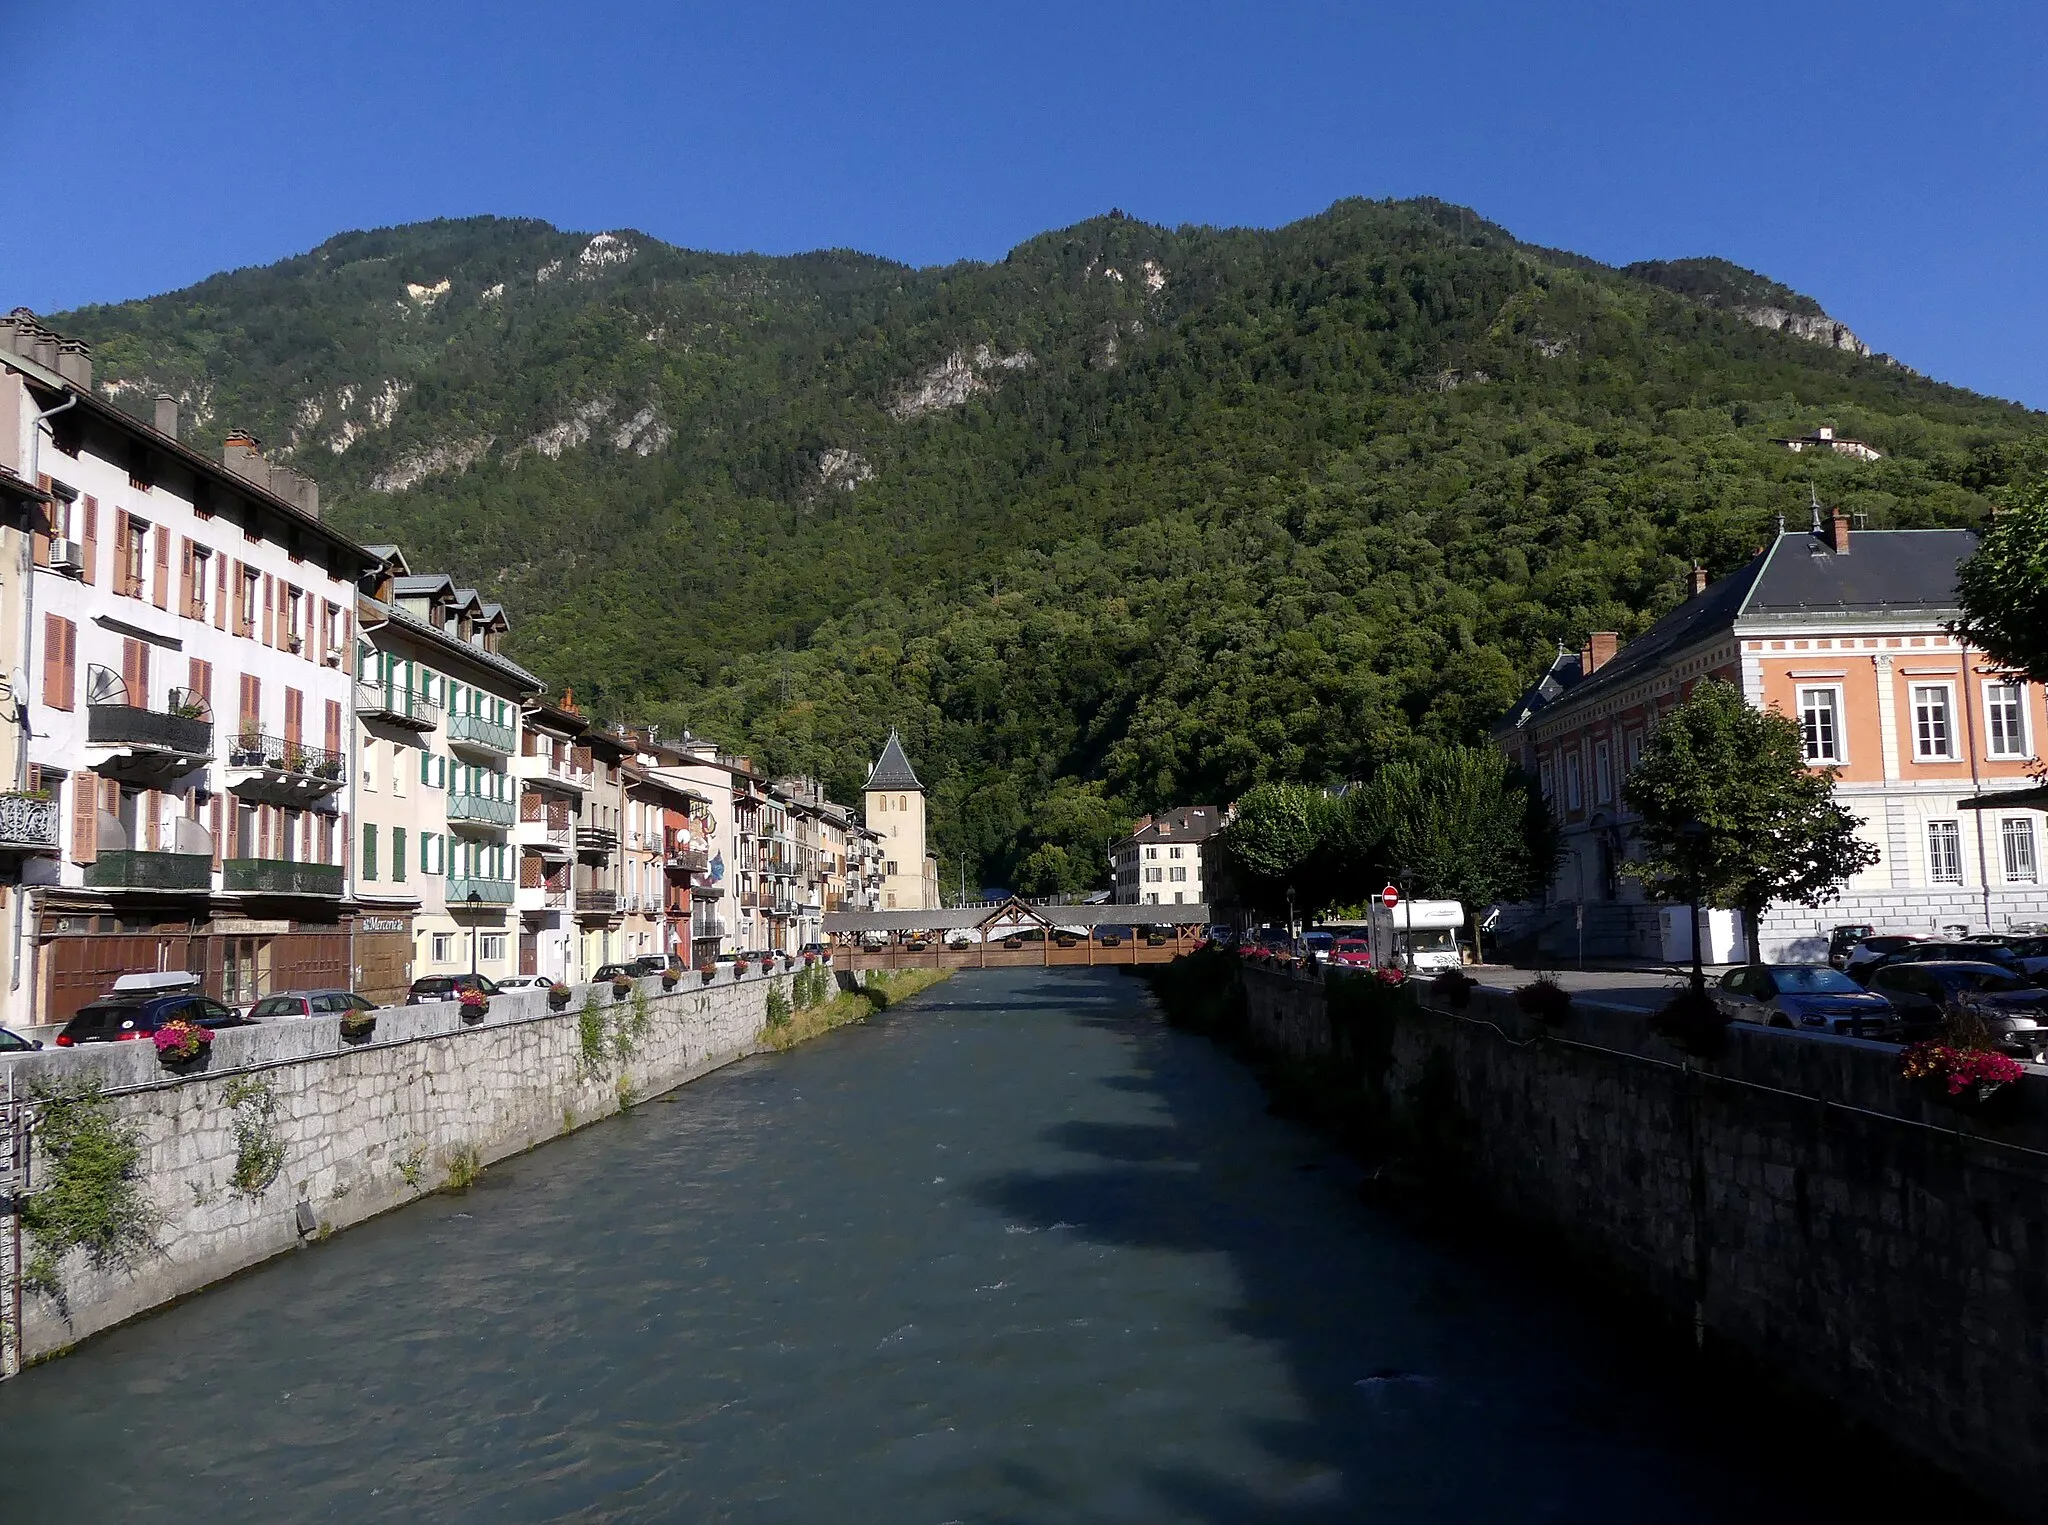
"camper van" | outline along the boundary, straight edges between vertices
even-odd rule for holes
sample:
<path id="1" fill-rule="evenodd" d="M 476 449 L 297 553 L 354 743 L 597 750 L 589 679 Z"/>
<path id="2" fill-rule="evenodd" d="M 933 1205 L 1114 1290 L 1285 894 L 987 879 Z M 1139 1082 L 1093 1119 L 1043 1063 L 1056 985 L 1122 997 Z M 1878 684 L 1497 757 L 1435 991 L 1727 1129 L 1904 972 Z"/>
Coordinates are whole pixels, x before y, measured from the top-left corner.
<path id="1" fill-rule="evenodd" d="M 1463 957 L 1457 934 L 1466 918 L 1461 902 L 1404 899 L 1391 910 L 1375 904 L 1370 919 L 1375 960 L 1383 966 L 1394 965 L 1414 974 L 1431 974 L 1460 967 Z"/>

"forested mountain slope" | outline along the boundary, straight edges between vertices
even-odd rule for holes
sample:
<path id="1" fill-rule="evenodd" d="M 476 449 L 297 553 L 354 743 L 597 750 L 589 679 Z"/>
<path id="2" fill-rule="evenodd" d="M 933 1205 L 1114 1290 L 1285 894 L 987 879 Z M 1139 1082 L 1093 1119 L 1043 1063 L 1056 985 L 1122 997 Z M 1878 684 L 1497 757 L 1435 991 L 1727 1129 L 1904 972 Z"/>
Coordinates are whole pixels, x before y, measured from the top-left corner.
<path id="1" fill-rule="evenodd" d="M 98 374 L 141 414 L 161 387 L 182 399 L 191 437 L 244 426 L 319 479 L 333 520 L 494 591 L 514 609 L 516 653 L 597 709 L 718 735 L 783 769 L 820 771 L 845 798 L 891 723 L 901 727 L 935 798 L 940 847 L 1033 889 L 1098 877 L 1101 842 L 1138 808 L 1229 797 L 1257 779 L 1357 777 L 1416 735 L 1472 738 L 1554 650 L 1596 628 L 1636 631 L 1676 600 L 1691 558 L 1725 571 L 1815 491 L 1883 525 L 1970 523 L 2044 448 L 2042 417 L 1743 319 L 1744 302 L 1814 316 L 1813 301 L 1718 260 L 1613 269 L 1520 242 L 1462 208 L 1348 201 L 1282 230 L 1157 229 L 1114 214 L 1026 242 L 1001 262 L 917 270 L 845 251 L 779 258 L 692 254 L 637 233 L 568 234 L 536 222 L 474 219 L 343 235 L 306 255 L 153 299 L 52 317 L 97 346 Z M 1881 462 L 1792 454 L 1771 440 L 1825 424 L 1879 447 Z"/>

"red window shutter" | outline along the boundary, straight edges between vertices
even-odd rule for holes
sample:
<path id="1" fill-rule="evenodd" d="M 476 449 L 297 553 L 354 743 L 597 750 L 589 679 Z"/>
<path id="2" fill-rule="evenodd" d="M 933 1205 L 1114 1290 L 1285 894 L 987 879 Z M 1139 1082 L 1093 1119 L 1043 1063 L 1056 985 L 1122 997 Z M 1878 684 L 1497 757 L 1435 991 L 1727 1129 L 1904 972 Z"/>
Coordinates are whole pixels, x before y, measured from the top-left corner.
<path id="1" fill-rule="evenodd" d="M 338 757 L 344 749 L 341 732 L 342 712 L 340 702 L 328 699 L 325 706 L 325 749 Z"/>
<path id="2" fill-rule="evenodd" d="M 218 870 L 222 867 L 223 851 L 222 831 L 223 827 L 223 800 L 218 793 L 211 798 L 210 811 L 210 833 L 212 840 L 213 867 Z"/>
<path id="3" fill-rule="evenodd" d="M 336 644 L 345 651 L 350 647 L 350 613 L 345 609 L 340 613 L 339 634 Z"/>
<path id="4" fill-rule="evenodd" d="M 267 646 L 274 646 L 273 627 L 274 579 L 269 573 L 262 576 L 262 589 L 261 642 Z"/>
<path id="5" fill-rule="evenodd" d="M 132 639 L 123 639 L 123 679 L 128 691 L 128 704 L 140 708 L 148 708 L 149 701 L 148 645 Z"/>
<path id="6" fill-rule="evenodd" d="M 66 680 L 67 627 L 71 623 L 58 616 L 46 614 L 44 624 L 44 646 L 42 699 L 46 706 L 67 711 L 73 708 L 73 688 Z"/>
<path id="7" fill-rule="evenodd" d="M 210 710 L 212 697 L 211 680 L 211 663 L 192 657 L 189 664 L 188 684 L 191 692 L 204 701 Z"/>
<path id="8" fill-rule="evenodd" d="M 261 731 L 260 703 L 260 678 L 245 673 L 240 680 L 240 730 L 245 733 Z"/>
<path id="9" fill-rule="evenodd" d="M 90 773 L 80 773 L 73 776 L 71 793 L 73 810 L 72 857 L 78 863 L 96 862 L 97 820 L 99 796 L 98 775 Z"/>
<path id="10" fill-rule="evenodd" d="M 83 580 L 89 584 L 96 582 L 97 500 L 93 495 L 85 495 L 82 501 L 81 529 Z"/>
<path id="11" fill-rule="evenodd" d="M 114 592 L 124 596 L 133 596 L 135 591 L 128 582 L 130 560 L 129 547 L 131 532 L 129 517 L 125 511 L 116 510 L 115 563 Z"/>
<path id="12" fill-rule="evenodd" d="M 215 605 L 215 628 L 225 630 L 227 625 L 229 574 L 229 558 L 222 554 L 218 554 L 212 559 L 218 563 L 217 582 L 217 593 Z"/>
<path id="13" fill-rule="evenodd" d="M 170 561 L 171 537 L 167 530 L 160 528 L 155 532 L 156 550 L 156 572 L 154 586 L 154 602 L 157 608 L 168 610 L 170 594 Z"/>
<path id="14" fill-rule="evenodd" d="M 189 618 L 193 612 L 195 581 L 194 543 L 188 538 L 181 538 L 181 560 L 179 592 L 179 612 Z"/>
<path id="15" fill-rule="evenodd" d="M 77 686 L 77 625 L 67 619 L 64 623 L 64 638 L 65 646 L 63 688 L 68 700 L 74 703 Z"/>
<path id="16" fill-rule="evenodd" d="M 284 691 L 285 703 L 285 739 L 288 747 L 297 749 L 302 742 L 304 699 L 302 691 L 287 686 Z"/>
<path id="17" fill-rule="evenodd" d="M 32 561 L 35 566 L 48 566 L 50 549 L 50 524 L 47 506 L 38 504 L 32 520 Z M 50 492 L 53 480 L 46 474 L 38 474 L 37 484 L 42 491 Z"/>

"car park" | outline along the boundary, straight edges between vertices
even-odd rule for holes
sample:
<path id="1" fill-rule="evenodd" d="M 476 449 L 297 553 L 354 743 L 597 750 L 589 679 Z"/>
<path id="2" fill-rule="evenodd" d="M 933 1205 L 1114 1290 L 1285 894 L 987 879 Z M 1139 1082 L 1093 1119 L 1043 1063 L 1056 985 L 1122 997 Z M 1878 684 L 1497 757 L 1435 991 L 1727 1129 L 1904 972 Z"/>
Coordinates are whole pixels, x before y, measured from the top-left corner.
<path id="1" fill-rule="evenodd" d="M 1994 1045 L 2002 1051 L 2038 1063 L 2048 1063 L 2048 992 L 2023 976 L 1991 963 L 1954 960 L 1899 963 L 1875 971 L 1870 989 L 1887 1000 L 1894 1012 L 1888 1035 L 1897 1041 L 1916 1041 L 1935 1034 L 1949 1009 L 1960 1006 L 1983 1020 Z"/>
<path id="2" fill-rule="evenodd" d="M 1996 939 L 1996 944 L 2006 949 L 2017 961 L 2019 969 L 2028 976 L 2037 978 L 2048 974 L 2048 937 L 2037 934 L 2003 934 Z"/>
<path id="3" fill-rule="evenodd" d="M 137 1040 L 148 1037 L 176 1019 L 214 1030 L 249 1025 L 236 1010 L 198 992 L 199 976 L 186 973 L 166 972 L 122 976 L 115 981 L 113 992 L 86 1004 L 65 1025 L 55 1040 L 57 1047 L 72 1047 L 95 1043 Z"/>
<path id="4" fill-rule="evenodd" d="M 500 988 L 493 980 L 479 974 L 461 973 L 462 974 L 424 976 L 415 980 L 409 990 L 406 1004 L 429 1004 L 460 1001 L 464 990 L 475 989 L 488 997 L 497 994 Z"/>
<path id="5" fill-rule="evenodd" d="M 1894 1010 L 1885 998 L 1868 991 L 1841 971 L 1822 965 L 1744 965 L 1723 974 L 1712 995 L 1716 1005 L 1731 1018 L 1771 1026 L 1855 1036 L 1881 1037 L 1891 1024 Z"/>
<path id="6" fill-rule="evenodd" d="M 1853 978 L 1862 979 L 1882 958 L 1926 939 L 1916 934 L 1883 934 L 1865 938 L 1847 951 L 1839 967 Z"/>
<path id="7" fill-rule="evenodd" d="M 24 1037 L 5 1028 L 0 1028 L 0 1054 L 27 1052 L 39 1050 L 43 1047 L 42 1042 Z"/>
<path id="8" fill-rule="evenodd" d="M 375 1005 L 365 997 L 348 990 L 335 988 L 275 993 L 261 998 L 251 1004 L 246 1014 L 250 1021 L 256 1023 L 375 1011 Z"/>

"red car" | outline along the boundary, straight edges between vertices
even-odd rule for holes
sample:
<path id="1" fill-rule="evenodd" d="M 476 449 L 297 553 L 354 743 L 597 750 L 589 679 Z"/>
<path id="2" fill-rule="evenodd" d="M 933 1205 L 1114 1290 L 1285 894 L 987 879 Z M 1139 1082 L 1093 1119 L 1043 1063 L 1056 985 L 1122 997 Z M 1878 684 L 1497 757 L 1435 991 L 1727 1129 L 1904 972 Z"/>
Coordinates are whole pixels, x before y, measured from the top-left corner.
<path id="1" fill-rule="evenodd" d="M 1360 938 L 1340 938 L 1334 944 L 1327 961 L 1334 966 L 1350 968 L 1371 968 L 1374 963 L 1370 941 Z"/>

